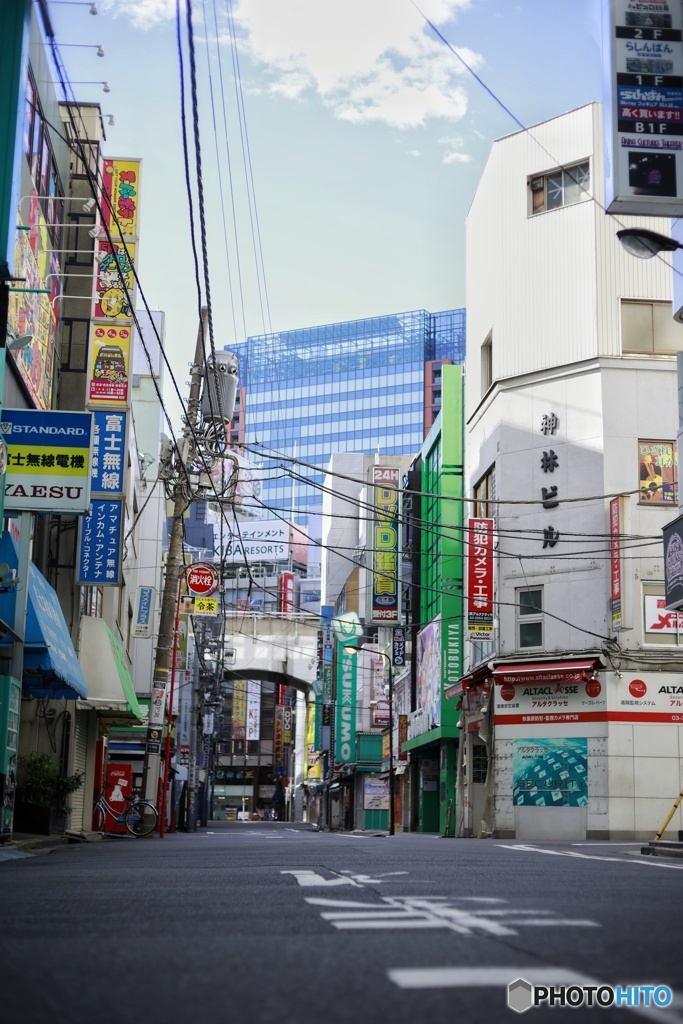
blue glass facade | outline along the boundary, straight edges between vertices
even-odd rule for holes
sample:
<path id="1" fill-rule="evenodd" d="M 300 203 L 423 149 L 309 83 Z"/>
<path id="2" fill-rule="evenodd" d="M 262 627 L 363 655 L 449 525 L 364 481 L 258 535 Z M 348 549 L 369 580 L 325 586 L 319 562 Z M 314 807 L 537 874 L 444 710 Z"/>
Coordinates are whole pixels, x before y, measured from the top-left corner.
<path id="1" fill-rule="evenodd" d="M 228 347 L 238 355 L 240 385 L 246 389 L 244 406 L 238 413 L 244 417 L 245 453 L 250 460 L 263 463 L 261 501 L 305 524 L 309 513 L 322 504 L 321 487 L 330 455 L 334 452 L 413 454 L 420 449 L 424 435 L 424 405 L 425 363 L 442 360 L 463 363 L 465 355 L 465 310 L 459 309 L 434 314 L 421 310 L 248 338 L 248 342 Z M 278 455 L 294 457 L 317 468 L 294 467 L 307 480 L 294 482 L 286 470 L 276 464 Z"/>

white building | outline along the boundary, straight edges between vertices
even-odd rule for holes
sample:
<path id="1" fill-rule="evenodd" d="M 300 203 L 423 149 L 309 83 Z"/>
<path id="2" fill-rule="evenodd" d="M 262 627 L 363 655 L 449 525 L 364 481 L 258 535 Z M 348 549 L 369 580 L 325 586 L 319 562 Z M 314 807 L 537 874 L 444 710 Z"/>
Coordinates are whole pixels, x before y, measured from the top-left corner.
<path id="1" fill-rule="evenodd" d="M 615 232 L 635 219 L 604 214 L 601 106 L 593 104 L 495 142 L 467 221 L 467 281 L 466 442 L 470 494 L 496 503 L 475 506 L 475 514 L 496 517 L 496 641 L 469 647 L 471 693 L 462 702 L 490 748 L 489 793 L 482 820 L 469 822 L 472 833 L 523 838 L 653 838 L 680 792 L 683 749 L 683 664 L 675 616 L 663 611 L 662 527 L 676 517 L 677 351 L 683 350 L 683 330 L 672 318 L 670 266 L 665 260 L 640 261 L 622 250 Z M 670 222 L 639 217 L 638 225 L 666 233 Z M 680 808 L 669 825 L 669 836 L 683 827 Z"/>

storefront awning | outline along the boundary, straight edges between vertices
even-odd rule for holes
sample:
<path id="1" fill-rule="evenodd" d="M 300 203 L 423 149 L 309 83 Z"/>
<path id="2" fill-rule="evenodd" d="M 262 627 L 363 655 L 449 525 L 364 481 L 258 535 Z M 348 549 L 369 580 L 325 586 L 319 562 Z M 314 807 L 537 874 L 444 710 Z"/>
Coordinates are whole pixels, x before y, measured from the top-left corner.
<path id="1" fill-rule="evenodd" d="M 559 683 L 564 684 L 587 681 L 593 676 L 597 658 L 583 660 L 573 659 L 567 659 L 560 661 L 532 662 L 502 665 L 498 665 L 493 671 L 494 680 L 496 684 L 504 684 L 533 685 L 545 683 Z"/>
<path id="2" fill-rule="evenodd" d="M 128 660 L 124 648 L 102 619 L 84 615 L 81 624 L 80 660 L 87 681 L 88 691 L 87 700 L 79 706 L 95 709 L 129 713 L 141 720 L 143 716 L 139 706 L 132 679 L 128 667 Z"/>
<path id="3" fill-rule="evenodd" d="M 74 700 L 88 698 L 88 689 L 56 593 L 32 562 L 29 567 L 27 614 L 24 644 L 22 693 L 29 697 Z M 16 571 L 18 565 L 17 544 L 6 530 L 0 539 L 0 560 Z M 14 622 L 17 591 L 10 589 L 0 595 L 0 619 L 7 623 Z M 13 641 L 8 634 L 1 641 L 5 647 Z M 23 593 L 19 591 L 19 599 L 23 601 Z"/>

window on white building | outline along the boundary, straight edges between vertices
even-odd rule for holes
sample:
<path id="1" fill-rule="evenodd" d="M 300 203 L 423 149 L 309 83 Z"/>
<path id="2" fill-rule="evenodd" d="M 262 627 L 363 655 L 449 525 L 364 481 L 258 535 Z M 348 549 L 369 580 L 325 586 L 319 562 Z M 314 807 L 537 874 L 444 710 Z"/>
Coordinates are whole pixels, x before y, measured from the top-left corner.
<path id="1" fill-rule="evenodd" d="M 535 175 L 527 179 L 530 199 L 529 210 L 532 215 L 582 202 L 590 198 L 590 163 L 586 161 L 564 168 L 559 168 L 545 174 Z"/>
<path id="2" fill-rule="evenodd" d="M 483 344 L 481 348 L 481 392 L 483 397 L 493 383 L 493 365 L 492 342 L 492 332 L 490 332 Z"/>
<path id="3" fill-rule="evenodd" d="M 657 302 L 621 300 L 621 321 L 622 353 L 649 355 L 672 355 L 679 351 L 683 351 L 683 332 L 680 325 L 673 320 L 673 312 L 671 302 Z"/>
<path id="4" fill-rule="evenodd" d="M 473 489 L 473 496 L 475 500 L 473 511 L 473 515 L 477 518 L 496 518 L 497 508 L 495 504 L 489 504 L 496 499 L 495 472 L 495 466 L 494 464 L 475 485 Z"/>
<path id="5" fill-rule="evenodd" d="M 542 587 L 520 589 L 516 591 L 517 640 L 519 649 L 537 649 L 543 647 L 543 591 Z"/>

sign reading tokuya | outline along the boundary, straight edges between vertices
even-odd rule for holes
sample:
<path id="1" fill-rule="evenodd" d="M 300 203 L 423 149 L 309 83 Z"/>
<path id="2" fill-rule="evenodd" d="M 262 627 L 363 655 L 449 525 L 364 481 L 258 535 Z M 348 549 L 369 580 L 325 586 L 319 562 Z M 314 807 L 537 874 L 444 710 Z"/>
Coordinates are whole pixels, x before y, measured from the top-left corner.
<path id="1" fill-rule="evenodd" d="M 0 432 L 7 448 L 7 469 L 5 481 L 5 507 L 7 511 L 34 512 L 48 511 L 53 514 L 83 515 L 88 511 L 90 503 L 90 466 L 93 426 L 92 414 L 88 412 L 66 412 L 10 409 L 4 408 L 0 421 Z"/>

